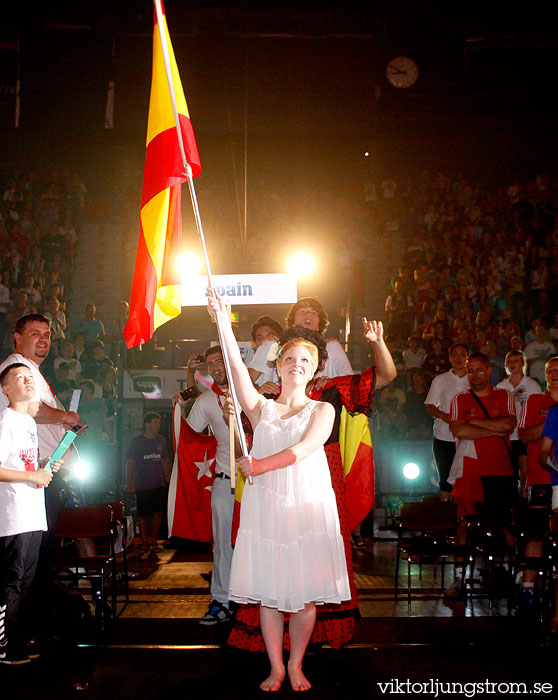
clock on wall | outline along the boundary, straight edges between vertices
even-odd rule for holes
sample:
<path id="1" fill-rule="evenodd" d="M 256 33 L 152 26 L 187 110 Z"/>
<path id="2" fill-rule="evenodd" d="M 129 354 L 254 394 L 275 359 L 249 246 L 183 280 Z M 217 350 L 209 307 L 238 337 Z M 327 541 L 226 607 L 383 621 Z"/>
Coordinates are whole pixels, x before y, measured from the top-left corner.
<path id="1" fill-rule="evenodd" d="M 386 68 L 386 78 L 394 87 L 401 88 L 407 88 L 412 86 L 416 81 L 418 77 L 418 66 L 414 60 L 405 56 L 399 56 L 390 60 Z"/>

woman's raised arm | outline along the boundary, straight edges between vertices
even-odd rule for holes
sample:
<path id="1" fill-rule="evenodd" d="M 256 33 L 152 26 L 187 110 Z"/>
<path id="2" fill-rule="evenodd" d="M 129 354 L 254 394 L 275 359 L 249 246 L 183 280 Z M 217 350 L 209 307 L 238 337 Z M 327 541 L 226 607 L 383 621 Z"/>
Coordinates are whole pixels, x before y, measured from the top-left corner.
<path id="1" fill-rule="evenodd" d="M 240 405 L 252 423 L 259 420 L 262 405 L 265 400 L 255 388 L 250 378 L 247 368 L 242 360 L 237 342 L 232 330 L 229 316 L 224 302 L 216 291 L 208 288 L 208 313 L 217 319 L 221 329 L 225 346 L 223 350 L 228 356 L 232 373 L 232 378 Z"/>

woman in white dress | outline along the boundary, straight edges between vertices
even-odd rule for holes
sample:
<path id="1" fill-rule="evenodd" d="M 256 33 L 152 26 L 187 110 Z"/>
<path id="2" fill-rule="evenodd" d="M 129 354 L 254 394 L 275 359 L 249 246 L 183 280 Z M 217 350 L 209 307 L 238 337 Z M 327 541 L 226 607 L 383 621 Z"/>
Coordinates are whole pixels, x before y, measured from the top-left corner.
<path id="1" fill-rule="evenodd" d="M 238 460 L 244 475 L 253 479 L 253 484 L 246 484 L 243 494 L 240 523 L 232 564 L 229 598 L 242 603 L 259 603 L 262 633 L 271 665 L 271 675 L 259 686 L 266 691 L 278 691 L 285 676 L 283 657 L 284 612 L 289 612 L 290 654 L 287 669 L 292 688 L 300 692 L 311 687 L 302 670 L 303 657 L 314 626 L 317 604 L 342 602 L 351 598 L 343 543 L 329 469 L 323 446 L 332 431 L 335 413 L 331 404 L 310 400 L 304 391 L 319 365 L 317 347 L 300 337 L 284 345 L 277 360 L 277 368 L 281 382 L 281 392 L 276 400 L 268 400 L 257 392 L 241 359 L 224 304 L 220 298 L 210 296 L 209 312 L 217 317 L 222 330 L 239 402 L 254 428 L 254 441 L 252 454 Z"/>

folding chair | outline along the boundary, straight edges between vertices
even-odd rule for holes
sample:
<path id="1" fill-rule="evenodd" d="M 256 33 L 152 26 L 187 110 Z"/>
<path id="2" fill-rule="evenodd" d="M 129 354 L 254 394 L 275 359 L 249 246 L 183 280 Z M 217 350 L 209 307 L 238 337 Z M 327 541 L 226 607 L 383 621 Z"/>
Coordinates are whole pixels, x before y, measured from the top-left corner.
<path id="1" fill-rule="evenodd" d="M 128 601 L 127 567 L 124 548 L 120 553 L 115 552 L 115 543 L 118 533 L 113 509 L 109 503 L 78 507 L 66 507 L 61 509 L 57 525 L 56 536 L 63 541 L 57 551 L 53 568 L 59 572 L 60 579 L 69 579 L 77 587 L 80 579 L 99 578 L 101 597 L 101 629 L 105 628 L 106 606 L 106 590 L 105 579 L 108 578 L 112 607 L 111 615 L 114 619 L 121 614 Z M 123 567 L 127 600 L 117 614 L 117 604 L 118 582 L 117 572 L 120 563 Z M 77 539 L 93 539 L 97 554 L 81 557 L 73 541 Z"/>
<path id="2" fill-rule="evenodd" d="M 422 581 L 422 565 L 433 566 L 434 580 L 435 584 L 437 565 L 441 567 L 441 591 L 444 587 L 446 565 L 464 564 L 469 552 L 468 547 L 455 544 L 458 522 L 456 504 L 450 501 L 429 500 L 422 502 L 402 503 L 396 520 L 398 525 L 398 536 L 394 582 L 394 599 L 398 600 L 398 583 L 400 560 L 404 554 L 407 562 L 407 597 L 409 610 L 411 605 L 411 567 L 417 564 Z"/>
<path id="3" fill-rule="evenodd" d="M 488 595 L 490 610 L 495 597 L 506 597 L 508 606 L 508 614 L 510 614 L 514 587 L 515 573 L 517 569 L 518 554 L 516 517 L 515 508 L 505 503 L 497 504 L 486 502 L 477 502 L 475 506 L 476 514 L 468 518 L 471 532 L 470 591 L 471 595 L 480 591 L 474 589 L 474 572 L 477 559 L 482 557 L 485 582 L 485 589 L 479 593 Z M 495 572 L 503 572 L 503 579 L 495 581 Z"/>

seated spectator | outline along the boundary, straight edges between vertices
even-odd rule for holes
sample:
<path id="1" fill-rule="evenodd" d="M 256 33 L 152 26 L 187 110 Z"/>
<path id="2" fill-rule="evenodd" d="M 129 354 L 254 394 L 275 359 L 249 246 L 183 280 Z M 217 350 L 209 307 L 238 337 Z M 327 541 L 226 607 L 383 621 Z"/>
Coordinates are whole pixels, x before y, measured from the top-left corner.
<path id="1" fill-rule="evenodd" d="M 56 367 L 56 359 L 55 362 L 55 379 L 52 383 L 53 391 L 62 403 L 64 407 L 69 408 L 73 392 L 77 387 L 76 382 L 70 378 L 70 365 L 65 362 L 59 362 Z M 55 358 L 58 360 L 61 358 Z"/>
<path id="2" fill-rule="evenodd" d="M 385 304 L 385 310 L 387 318 L 386 338 L 391 342 L 403 342 L 408 336 L 412 326 L 414 311 L 414 303 L 411 294 L 403 291 L 403 284 L 402 280 L 396 279 L 392 293 L 388 295 Z"/>
<path id="3" fill-rule="evenodd" d="M 31 274 L 25 280 L 25 286 L 18 291 L 24 291 L 27 293 L 29 301 L 35 307 L 40 304 L 42 298 L 41 291 L 35 287 L 35 279 Z"/>
<path id="4" fill-rule="evenodd" d="M 104 338 L 105 332 L 103 324 L 96 317 L 96 307 L 92 304 L 87 304 L 85 308 L 85 317 L 74 322 L 71 327 L 72 334 L 84 333 L 86 337 L 86 341 L 87 345 L 91 345 L 95 340 Z"/>
<path id="5" fill-rule="evenodd" d="M 77 333 L 73 335 L 73 356 L 82 363 L 82 358 L 87 352 L 86 337 L 85 333 Z M 87 358 L 87 355 L 84 356 Z"/>
<path id="6" fill-rule="evenodd" d="M 50 319 L 51 323 L 51 338 L 61 340 L 65 338 L 65 332 L 67 325 L 65 313 L 60 308 L 60 301 L 55 297 L 48 299 L 48 309 L 44 314 L 45 317 Z"/>
<path id="7" fill-rule="evenodd" d="M 62 362 L 67 363 L 69 370 L 69 374 L 68 379 L 74 382 L 80 381 L 81 377 L 82 364 L 74 356 L 74 345 L 69 340 L 65 339 L 60 342 L 59 347 L 60 355 L 54 361 L 54 369 L 56 370 Z"/>
<path id="8" fill-rule="evenodd" d="M 422 365 L 422 368 L 429 382 L 437 375 L 450 370 L 450 363 L 447 353 L 443 349 L 442 343 L 439 338 L 435 338 L 432 342 L 432 350 L 425 355 Z"/>
<path id="9" fill-rule="evenodd" d="M 407 394 L 404 409 L 407 426 L 407 439 L 416 440 L 426 440 L 430 439 L 432 428 L 432 419 L 425 409 L 425 402 L 428 392 L 427 377 L 421 369 L 416 369 L 411 371 L 411 387 Z"/>
<path id="10" fill-rule="evenodd" d="M 426 343 L 427 350 L 431 352 L 432 346 L 432 342 L 435 338 L 441 341 L 443 351 L 446 350 L 450 344 L 450 333 L 447 324 L 445 320 L 438 320 L 437 316 L 445 316 L 445 311 L 438 310 L 435 316 L 435 320 L 431 324 L 427 324 L 422 336 L 423 341 Z"/>
<path id="11" fill-rule="evenodd" d="M 7 324 L 9 328 L 13 328 L 17 320 L 23 316 L 33 313 L 36 313 L 36 309 L 33 305 L 29 303 L 28 296 L 25 291 L 17 291 L 15 304 L 8 308 L 7 315 Z"/>
<path id="12" fill-rule="evenodd" d="M 408 337 L 408 347 L 403 350 L 402 355 L 406 377 L 409 383 L 412 370 L 421 368 L 426 352 L 422 346 L 420 337 L 415 334 Z"/>
<path id="13" fill-rule="evenodd" d="M 544 389 L 545 383 L 545 363 L 554 353 L 554 344 L 548 340 L 546 324 L 539 319 L 536 324 L 535 329 L 535 336 L 534 340 L 527 344 L 524 349 L 524 353 L 527 360 L 528 371 L 528 375 L 537 381 L 540 387 Z"/>
<path id="14" fill-rule="evenodd" d="M 97 379 L 97 384 L 101 390 L 101 397 L 105 403 L 108 422 L 107 425 L 110 429 L 109 436 L 112 440 L 114 436 L 114 426 L 117 409 L 117 371 L 115 367 L 111 366 L 105 366 L 99 372 Z"/>
<path id="15" fill-rule="evenodd" d="M 486 355 L 490 363 L 491 367 L 490 384 L 493 386 L 497 386 L 503 379 L 505 375 L 505 367 L 504 356 L 500 355 L 496 341 L 493 339 L 488 339 L 486 344 L 487 348 Z"/>
<path id="16" fill-rule="evenodd" d="M 105 354 L 103 341 L 98 340 L 92 343 L 86 356 L 82 364 L 82 376 L 87 379 L 96 380 L 100 370 L 107 366 L 113 366 L 113 364 L 109 357 Z"/>
<path id="17" fill-rule="evenodd" d="M 382 389 L 380 396 L 379 416 L 380 432 L 385 439 L 400 439 L 401 435 L 405 434 L 407 426 L 404 408 L 406 399 L 405 392 L 392 383 Z"/>

